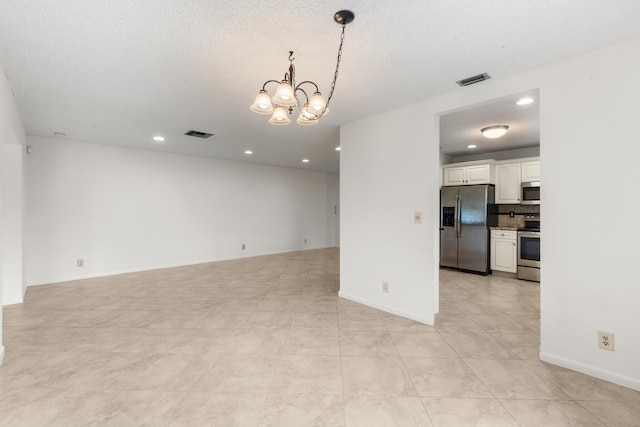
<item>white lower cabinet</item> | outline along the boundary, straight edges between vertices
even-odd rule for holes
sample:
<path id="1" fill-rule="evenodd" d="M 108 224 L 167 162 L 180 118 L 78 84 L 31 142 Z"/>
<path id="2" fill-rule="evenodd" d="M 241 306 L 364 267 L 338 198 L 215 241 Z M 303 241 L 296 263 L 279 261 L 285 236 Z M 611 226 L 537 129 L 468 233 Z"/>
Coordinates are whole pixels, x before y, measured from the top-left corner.
<path id="1" fill-rule="evenodd" d="M 510 230 L 491 230 L 491 269 L 493 270 L 513 273 L 517 273 L 517 232 Z"/>

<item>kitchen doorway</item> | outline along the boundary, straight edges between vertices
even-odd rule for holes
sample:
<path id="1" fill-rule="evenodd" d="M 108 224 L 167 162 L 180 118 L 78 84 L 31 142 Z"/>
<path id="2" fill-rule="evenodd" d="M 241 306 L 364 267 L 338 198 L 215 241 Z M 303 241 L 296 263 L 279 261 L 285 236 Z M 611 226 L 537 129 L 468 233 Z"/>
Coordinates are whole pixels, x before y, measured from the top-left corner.
<path id="1" fill-rule="evenodd" d="M 502 233 L 500 240 L 491 235 L 493 230 L 487 230 L 487 245 L 489 276 L 480 276 L 464 272 L 441 269 L 439 277 L 440 293 L 439 322 L 448 322 L 457 317 L 481 328 L 487 334 L 496 333 L 490 338 L 501 343 L 501 348 L 509 347 L 505 337 L 499 338 L 500 333 L 524 333 L 522 345 L 530 350 L 534 347 L 536 359 L 539 340 L 540 284 L 535 281 L 518 279 L 518 229 L 537 225 L 540 229 L 540 204 L 524 203 L 521 197 L 522 185 L 523 179 L 540 181 L 540 98 L 538 89 L 534 89 L 439 114 L 440 167 L 440 186 L 465 185 L 489 183 L 494 186 L 495 192 L 493 201 L 496 217 L 494 228 Z M 507 131 L 502 136 L 488 139 L 481 130 L 495 126 Z M 489 324 L 489 318 L 493 318 L 493 325 Z"/>

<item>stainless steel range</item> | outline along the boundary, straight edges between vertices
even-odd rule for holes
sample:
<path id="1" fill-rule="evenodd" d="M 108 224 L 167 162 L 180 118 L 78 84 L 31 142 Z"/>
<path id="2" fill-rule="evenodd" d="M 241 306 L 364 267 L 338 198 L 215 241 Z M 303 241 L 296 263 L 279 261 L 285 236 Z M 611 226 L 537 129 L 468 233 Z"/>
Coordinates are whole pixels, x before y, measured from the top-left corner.
<path id="1" fill-rule="evenodd" d="M 520 279 L 540 282 L 540 214 L 525 214 L 525 227 L 519 228 L 517 233 L 518 237 L 518 249 L 517 272 L 517 278 Z"/>

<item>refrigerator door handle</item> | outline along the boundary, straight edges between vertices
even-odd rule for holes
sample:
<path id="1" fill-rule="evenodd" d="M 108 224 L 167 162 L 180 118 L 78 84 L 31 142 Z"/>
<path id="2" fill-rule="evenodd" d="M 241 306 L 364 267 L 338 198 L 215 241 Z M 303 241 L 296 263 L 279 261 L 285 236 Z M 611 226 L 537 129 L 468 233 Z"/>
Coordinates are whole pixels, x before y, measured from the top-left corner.
<path id="1" fill-rule="evenodd" d="M 457 238 L 459 238 L 461 234 L 461 214 L 460 210 L 461 206 L 461 201 L 460 196 L 456 196 L 456 203 L 455 224 L 455 233 Z"/>

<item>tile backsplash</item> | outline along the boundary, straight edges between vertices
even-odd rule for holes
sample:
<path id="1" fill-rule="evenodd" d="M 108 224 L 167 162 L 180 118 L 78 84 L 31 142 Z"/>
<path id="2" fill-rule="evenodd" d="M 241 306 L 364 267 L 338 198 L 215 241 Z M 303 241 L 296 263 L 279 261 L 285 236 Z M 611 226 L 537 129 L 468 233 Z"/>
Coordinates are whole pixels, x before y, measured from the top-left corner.
<path id="1" fill-rule="evenodd" d="M 498 226 L 503 227 L 508 227 L 519 228 L 525 226 L 525 221 L 524 214 L 540 213 L 540 205 L 501 204 L 497 205 L 498 211 Z M 515 214 L 514 218 L 510 217 L 509 213 L 513 211 Z"/>

